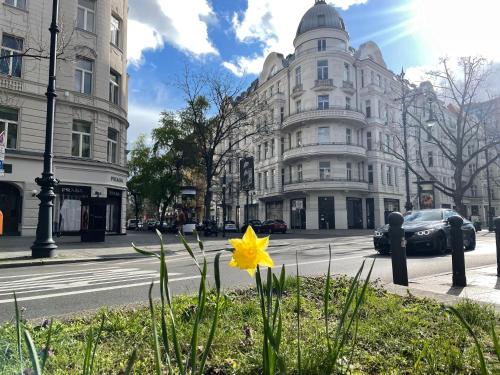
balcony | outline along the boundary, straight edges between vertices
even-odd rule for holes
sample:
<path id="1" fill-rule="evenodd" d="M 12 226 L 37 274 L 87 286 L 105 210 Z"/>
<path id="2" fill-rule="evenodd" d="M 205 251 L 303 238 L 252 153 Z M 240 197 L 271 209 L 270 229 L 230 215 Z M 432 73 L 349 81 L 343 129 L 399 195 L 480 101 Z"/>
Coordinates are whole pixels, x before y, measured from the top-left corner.
<path id="1" fill-rule="evenodd" d="M 295 113 L 287 117 L 283 123 L 283 128 L 296 124 L 302 124 L 313 121 L 324 120 L 339 120 L 350 125 L 363 127 L 366 123 L 365 115 L 361 112 L 353 109 L 347 109 L 344 107 L 330 107 L 327 109 L 317 109 L 317 108 L 306 110 L 302 110 L 301 112 Z"/>
<path id="2" fill-rule="evenodd" d="M 22 91 L 23 89 L 23 84 L 21 80 L 16 78 L 13 78 L 9 76 L 1 76 L 0 79 L 0 88 L 18 91 Z"/>
<path id="3" fill-rule="evenodd" d="M 352 179 L 331 177 L 322 179 L 318 177 L 315 178 L 307 179 L 300 180 L 302 181 L 295 180 L 291 182 L 285 182 L 283 189 L 284 192 L 310 191 L 319 190 L 333 190 L 356 191 L 368 192 L 368 182 L 361 179 Z"/>
<path id="4" fill-rule="evenodd" d="M 294 98 L 294 99 L 299 97 L 304 92 L 302 84 L 297 84 L 299 85 L 294 86 L 292 90 L 291 97 Z"/>
<path id="5" fill-rule="evenodd" d="M 342 90 L 347 93 L 350 94 L 354 94 L 356 90 L 355 91 L 354 85 L 352 81 L 343 81 L 342 86 Z"/>
<path id="6" fill-rule="evenodd" d="M 366 158 L 367 153 L 365 147 L 358 145 L 342 143 L 314 143 L 304 145 L 287 150 L 283 154 L 283 161 L 288 161 L 301 158 L 315 158 L 330 155 L 345 155 L 360 158 Z"/>
<path id="7" fill-rule="evenodd" d="M 333 90 L 335 87 L 333 83 L 333 79 L 324 79 L 320 80 L 315 80 L 314 87 L 312 88 L 316 91 L 325 90 Z"/>

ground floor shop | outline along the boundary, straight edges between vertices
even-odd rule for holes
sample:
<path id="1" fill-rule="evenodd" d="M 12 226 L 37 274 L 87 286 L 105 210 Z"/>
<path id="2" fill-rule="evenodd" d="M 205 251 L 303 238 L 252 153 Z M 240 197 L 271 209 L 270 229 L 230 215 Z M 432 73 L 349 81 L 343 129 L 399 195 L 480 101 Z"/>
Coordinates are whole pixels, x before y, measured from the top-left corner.
<path id="1" fill-rule="evenodd" d="M 93 162 L 57 161 L 53 163 L 55 175 L 59 182 L 55 189 L 55 196 L 53 214 L 53 231 L 55 235 L 79 235 L 84 217 L 82 210 L 82 199 L 97 197 L 106 199 L 106 212 L 105 229 L 107 234 L 125 234 L 126 184 L 127 175 L 126 170 L 111 166 L 89 165 Z M 10 171 L 0 178 L 0 209 L 4 216 L 4 235 L 35 236 L 38 219 L 38 210 L 39 200 L 36 196 L 40 188 L 34 181 L 35 177 L 39 175 L 42 167 L 41 158 L 36 160 L 20 157 L 9 157 Z"/>

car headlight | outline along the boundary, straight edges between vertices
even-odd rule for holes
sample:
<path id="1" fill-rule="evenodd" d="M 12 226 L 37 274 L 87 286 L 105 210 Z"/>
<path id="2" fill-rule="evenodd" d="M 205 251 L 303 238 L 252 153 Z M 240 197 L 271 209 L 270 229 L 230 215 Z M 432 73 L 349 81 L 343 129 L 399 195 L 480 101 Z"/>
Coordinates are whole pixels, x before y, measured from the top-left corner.
<path id="1" fill-rule="evenodd" d="M 374 236 L 377 237 L 383 237 L 383 233 L 379 231 L 374 231 Z"/>
<path id="2" fill-rule="evenodd" d="M 431 229 L 433 228 L 425 230 L 419 231 L 418 230 L 417 235 L 422 236 L 427 236 L 431 234 L 435 231 L 435 229 Z"/>

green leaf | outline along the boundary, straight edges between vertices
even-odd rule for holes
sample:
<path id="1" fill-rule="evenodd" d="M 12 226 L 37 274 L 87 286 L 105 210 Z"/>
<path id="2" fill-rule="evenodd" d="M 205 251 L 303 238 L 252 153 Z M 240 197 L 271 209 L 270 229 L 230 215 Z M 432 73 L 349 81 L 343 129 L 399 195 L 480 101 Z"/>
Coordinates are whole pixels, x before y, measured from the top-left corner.
<path id="1" fill-rule="evenodd" d="M 300 312 L 301 308 L 300 299 L 300 280 L 299 273 L 298 256 L 298 252 L 296 249 L 296 279 L 297 287 L 296 294 L 297 326 L 297 358 L 298 374 L 301 375 L 301 349 L 300 344 L 301 346 L 300 337 Z M 328 276 L 330 272 L 330 266 L 328 270 Z M 328 328 L 326 332 L 328 337 Z M 331 248 L 330 250 L 330 258 L 331 256 Z M 328 343 L 329 345 L 329 340 Z"/>
<path id="2" fill-rule="evenodd" d="M 149 256 L 153 256 L 159 258 L 161 257 L 157 254 L 153 252 L 144 250 L 137 247 L 136 247 L 134 243 L 132 243 L 132 246 L 135 251 L 143 255 Z"/>
<path id="3" fill-rule="evenodd" d="M 152 337 L 154 353 L 155 373 L 157 375 L 161 375 L 161 369 L 160 352 L 158 339 L 157 332 L 155 315 L 152 294 L 152 290 L 155 282 L 151 282 L 148 295 L 149 299 L 149 304 L 152 323 Z"/>
<path id="4" fill-rule="evenodd" d="M 470 326 L 462 316 L 458 310 L 451 306 L 447 306 L 447 310 L 454 314 L 459 320 L 461 324 L 469 333 L 473 339 L 475 344 L 479 359 L 481 368 L 481 375 L 487 375 L 488 373 L 484 356 L 483 351 L 477 337 Z"/>
<path id="5" fill-rule="evenodd" d="M 50 349 L 51 339 L 53 323 L 53 320 L 51 319 L 48 331 L 47 341 L 46 342 L 44 351 L 42 356 L 42 360 L 41 367 L 42 371 L 44 370 L 46 362 L 48 358 Z"/>
<path id="6" fill-rule="evenodd" d="M 330 356 L 332 352 L 329 330 L 328 310 L 329 306 L 329 302 L 331 278 L 331 266 L 332 252 L 331 245 L 329 245 L 329 258 L 327 275 L 325 288 L 324 299 L 323 298 L 324 306 L 325 328 L 328 350 Z M 298 264 L 297 269 L 298 271 Z"/>
<path id="7" fill-rule="evenodd" d="M 132 374 L 132 370 L 135 362 L 137 359 L 137 349 L 134 349 L 128 360 L 126 368 L 124 372 L 124 375 L 128 375 Z"/>
<path id="8" fill-rule="evenodd" d="M 491 327 L 492 334 L 492 338 L 494 345 L 495 352 L 497 357 L 498 361 L 500 361 L 500 345 L 498 337 L 496 333 L 495 328 L 494 322 L 492 322 Z"/>
<path id="9" fill-rule="evenodd" d="M 191 257 L 192 257 L 195 263 L 198 268 L 200 273 L 202 272 L 201 268 L 195 256 L 193 251 L 190 246 L 187 242 L 185 236 L 181 233 L 179 232 L 178 234 L 181 241 Z"/>
<path id="10" fill-rule="evenodd" d="M 84 358 L 83 371 L 83 375 L 89 375 L 89 369 L 90 359 L 92 351 L 93 341 L 93 332 L 92 328 L 90 328 L 87 334 L 87 339 L 85 353 Z"/>
<path id="11" fill-rule="evenodd" d="M 204 254 L 204 245 L 200 238 L 199 233 L 195 230 L 194 229 L 193 233 L 196 237 L 198 245 L 202 253 Z"/>
<path id="12" fill-rule="evenodd" d="M 27 345 L 32 367 L 35 373 L 35 375 L 42 375 L 42 370 L 40 366 L 38 355 L 35 346 L 31 337 L 28 331 L 25 328 L 24 333 L 24 337 L 27 344 Z"/>
<path id="13" fill-rule="evenodd" d="M 22 345 L 21 334 L 21 319 L 19 311 L 16 294 L 15 292 L 13 293 L 14 299 L 15 310 L 16 324 L 16 328 L 17 348 L 19 361 L 20 369 L 20 373 L 22 374 L 24 370 L 23 361 Z"/>
<path id="14" fill-rule="evenodd" d="M 101 321 L 101 323 L 99 329 L 96 340 L 95 341 L 89 368 L 89 375 L 91 375 L 93 372 L 94 363 L 96 351 L 97 351 L 97 347 L 101 337 L 104 325 L 105 319 L 105 315 L 104 312 Z"/>

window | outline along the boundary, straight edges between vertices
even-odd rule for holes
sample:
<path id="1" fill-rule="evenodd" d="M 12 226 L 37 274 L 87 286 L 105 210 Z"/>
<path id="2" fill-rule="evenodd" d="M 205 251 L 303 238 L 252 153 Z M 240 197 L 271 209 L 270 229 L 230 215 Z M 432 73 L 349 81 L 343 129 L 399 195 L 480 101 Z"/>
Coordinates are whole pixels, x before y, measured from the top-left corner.
<path id="1" fill-rule="evenodd" d="M 427 140 L 428 141 L 432 141 L 432 128 L 430 129 L 428 129 L 426 133 L 427 137 L 426 141 Z M 470 152 L 470 150 L 468 151 Z M 470 153 L 468 154 L 470 155 Z"/>
<path id="2" fill-rule="evenodd" d="M 318 98 L 318 109 L 320 110 L 324 110 L 329 108 L 329 95 L 319 95 Z"/>
<path id="3" fill-rule="evenodd" d="M 302 168 L 302 164 L 298 164 L 297 167 L 297 182 L 302 182 L 303 180 Z"/>
<path id="4" fill-rule="evenodd" d="M 302 145 L 302 131 L 297 131 L 296 134 L 296 147 L 301 147 Z"/>
<path id="5" fill-rule="evenodd" d="M 434 152 L 430 151 L 428 153 L 428 167 L 433 167 L 434 163 L 433 160 L 433 153 Z"/>
<path id="6" fill-rule="evenodd" d="M 290 132 L 288 135 L 288 149 L 291 149 L 292 147 L 292 136 Z"/>
<path id="7" fill-rule="evenodd" d="M 5 0 L 4 3 L 20 9 L 26 9 L 26 0 Z"/>
<path id="8" fill-rule="evenodd" d="M 228 163 L 228 171 L 231 175 L 233 172 L 233 164 L 231 160 L 229 160 Z"/>
<path id="9" fill-rule="evenodd" d="M 72 144 L 71 155 L 77 157 L 90 158 L 91 142 L 91 124 L 87 122 L 75 120 L 72 127 Z"/>
<path id="10" fill-rule="evenodd" d="M 397 167 L 394 167 L 394 180 L 395 186 L 399 186 L 399 174 L 398 176 L 399 171 Z"/>
<path id="11" fill-rule="evenodd" d="M 387 166 L 387 171 L 386 169 L 387 175 L 387 184 L 390 186 L 392 186 L 392 168 L 391 166 Z"/>
<path id="12" fill-rule="evenodd" d="M 92 92 L 93 63 L 93 62 L 87 59 L 81 58 L 77 58 L 76 62 L 75 75 L 75 90 L 78 92 L 90 95 Z"/>
<path id="13" fill-rule="evenodd" d="M 293 176 L 292 171 L 292 167 L 290 164 L 289 169 L 289 183 L 292 183 L 292 178 Z"/>
<path id="14" fill-rule="evenodd" d="M 295 85 L 298 86 L 302 84 L 301 77 L 301 68 L 300 66 L 295 69 Z"/>
<path id="15" fill-rule="evenodd" d="M 384 166 L 382 163 L 381 168 L 381 181 L 382 185 L 385 185 L 384 174 Z"/>
<path id="16" fill-rule="evenodd" d="M 384 148 L 383 145 L 384 147 L 383 143 L 382 132 L 379 132 L 379 147 L 380 151 L 383 151 Z"/>
<path id="17" fill-rule="evenodd" d="M 261 155 L 262 149 L 261 145 L 258 145 L 257 150 L 257 161 L 260 161 L 261 159 Z"/>
<path id="18" fill-rule="evenodd" d="M 282 187 L 285 183 L 285 170 L 283 167 L 281 170 L 281 185 Z"/>
<path id="19" fill-rule="evenodd" d="M 285 150 L 285 141 L 284 137 L 281 137 L 280 140 L 281 150 L 280 148 L 281 155 L 283 155 Z"/>
<path id="20" fill-rule="evenodd" d="M 259 172 L 258 175 L 258 190 L 261 190 L 262 184 L 262 173 Z"/>
<path id="21" fill-rule="evenodd" d="M 269 95 L 271 98 L 274 94 L 274 87 L 272 84 L 269 89 Z"/>
<path id="22" fill-rule="evenodd" d="M 317 62 L 317 79 L 320 80 L 324 80 L 328 79 L 328 61 L 326 60 L 321 60 Z"/>
<path id="23" fill-rule="evenodd" d="M 274 124 L 275 115 L 274 114 L 274 108 L 271 108 L 270 113 L 271 124 Z"/>
<path id="24" fill-rule="evenodd" d="M 95 5 L 95 0 L 78 0 L 77 17 L 77 27 L 90 32 L 94 32 Z"/>
<path id="25" fill-rule="evenodd" d="M 330 179 L 330 173 L 331 171 L 330 166 L 330 162 L 328 161 L 320 161 L 319 164 L 319 170 L 320 180 L 326 180 Z"/>
<path id="26" fill-rule="evenodd" d="M 278 93 L 282 92 L 280 90 L 280 81 L 277 81 L 277 93 Z"/>
<path id="27" fill-rule="evenodd" d="M 349 181 L 353 180 L 352 179 L 352 165 L 349 161 L 347 164 L 346 162 L 346 179 Z"/>
<path id="28" fill-rule="evenodd" d="M 110 163 L 117 163 L 117 149 L 118 135 L 118 131 L 114 129 L 110 128 L 108 128 L 108 132 L 107 153 L 107 161 Z"/>
<path id="29" fill-rule="evenodd" d="M 271 188 L 275 188 L 275 169 L 272 169 L 271 172 Z"/>
<path id="30" fill-rule="evenodd" d="M 366 113 L 366 117 L 369 118 L 371 117 L 371 102 L 370 100 L 366 100 L 365 103 Z"/>
<path id="31" fill-rule="evenodd" d="M 264 174 L 264 189 L 267 190 L 268 188 L 268 171 L 265 171 Z"/>
<path id="32" fill-rule="evenodd" d="M 382 118 L 382 105 L 381 100 L 378 100 L 377 115 L 378 118 Z"/>
<path id="33" fill-rule="evenodd" d="M 22 53 L 23 47 L 23 39 L 8 35 L 3 34 L 2 39 L 2 46 L 0 52 L 2 59 L 0 59 L 0 73 L 16 77 L 21 77 L 22 67 L 22 56 L 14 56 L 14 55 Z"/>
<path id="34" fill-rule="evenodd" d="M 374 179 L 373 174 L 373 165 L 368 165 L 368 182 L 369 184 L 373 184 Z"/>
<path id="35" fill-rule="evenodd" d="M 284 120 L 284 107 L 280 107 L 280 124 L 282 124 Z"/>
<path id="36" fill-rule="evenodd" d="M 325 39 L 321 39 L 317 41 L 318 43 L 317 42 L 318 47 L 318 51 L 325 51 L 326 49 L 326 41 Z"/>
<path id="37" fill-rule="evenodd" d="M 371 71 L 370 74 L 370 83 L 372 84 L 376 83 L 374 81 L 374 75 L 375 77 L 374 71 Z"/>
<path id="38" fill-rule="evenodd" d="M 346 97 L 345 100 L 345 108 L 348 110 L 352 109 L 351 108 L 351 99 L 350 97 Z"/>
<path id="39" fill-rule="evenodd" d="M 350 145 L 352 141 L 352 132 L 350 128 L 346 128 L 346 144 Z"/>
<path id="40" fill-rule="evenodd" d="M 296 112 L 299 113 L 302 111 L 301 104 L 301 100 L 299 100 L 295 102 L 296 106 Z"/>
<path id="41" fill-rule="evenodd" d="M 113 103 L 118 105 L 120 100 L 120 75 L 113 71 L 110 71 L 109 93 L 109 101 Z"/>
<path id="42" fill-rule="evenodd" d="M 120 36 L 121 22 L 118 18 L 113 15 L 111 17 L 111 38 L 110 42 L 114 45 L 118 47 L 120 46 Z"/>
<path id="43" fill-rule="evenodd" d="M 344 81 L 350 82 L 351 81 L 350 74 L 350 65 L 348 63 L 344 63 Z"/>
<path id="44" fill-rule="evenodd" d="M 268 150 L 269 152 L 268 142 L 265 142 L 264 145 L 264 161 L 268 156 Z"/>
<path id="45" fill-rule="evenodd" d="M 365 86 L 364 77 L 364 70 L 361 70 L 361 87 L 363 88 Z"/>
<path id="46" fill-rule="evenodd" d="M 271 155 L 269 156 L 274 157 L 275 149 L 275 139 L 272 139 L 271 142 Z"/>
<path id="47" fill-rule="evenodd" d="M 417 167 L 418 166 L 420 166 L 420 154 L 419 150 L 415 150 L 416 157 L 415 161 L 416 160 Z"/>
<path id="48" fill-rule="evenodd" d="M 319 127 L 318 130 L 318 143 L 321 144 L 326 144 L 330 143 L 330 127 Z"/>
<path id="49" fill-rule="evenodd" d="M 321 14 L 319 15 L 318 16 L 318 26 L 325 26 L 325 15 Z"/>
<path id="50" fill-rule="evenodd" d="M 382 82 L 381 75 L 379 74 L 377 74 L 378 86 L 381 87 L 382 87 Z"/>
<path id="51" fill-rule="evenodd" d="M 6 149 L 17 149 L 18 127 L 18 110 L 16 109 L 5 107 L 0 106 L 0 133 L 5 132 L 4 136 L 6 137 Z"/>
<path id="52" fill-rule="evenodd" d="M 371 132 L 367 132 L 367 150 L 372 150 L 372 134 Z"/>
<path id="53" fill-rule="evenodd" d="M 385 152 L 389 152 L 391 151 L 390 148 L 390 136 L 391 135 L 387 134 L 385 136 L 385 146 L 384 148 Z"/>

